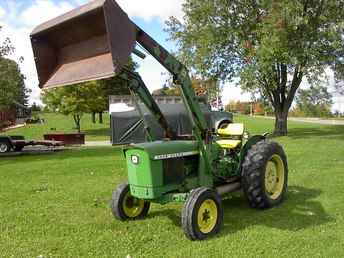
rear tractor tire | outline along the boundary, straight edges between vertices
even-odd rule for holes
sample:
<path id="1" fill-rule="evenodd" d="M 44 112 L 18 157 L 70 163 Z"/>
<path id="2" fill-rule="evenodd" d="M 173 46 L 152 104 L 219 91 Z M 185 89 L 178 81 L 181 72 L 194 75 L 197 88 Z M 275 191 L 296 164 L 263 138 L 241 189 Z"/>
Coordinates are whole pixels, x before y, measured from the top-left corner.
<path id="1" fill-rule="evenodd" d="M 188 197 L 184 205 L 182 212 L 182 227 L 186 236 L 192 240 L 202 240 L 212 235 L 217 234 L 220 230 L 222 226 L 223 220 L 223 211 L 221 197 L 213 190 L 205 187 L 201 187 L 192 191 Z"/>
<path id="2" fill-rule="evenodd" d="M 117 187 L 117 188 L 113 193 L 111 204 L 112 213 L 116 219 L 123 221 L 128 220 L 141 219 L 147 216 L 150 206 L 150 202 L 132 196 L 130 192 L 129 183 L 123 183 Z"/>
<path id="3" fill-rule="evenodd" d="M 273 207 L 281 203 L 285 197 L 287 192 L 288 170 L 287 159 L 283 149 L 278 143 L 265 140 L 261 140 L 250 148 L 247 153 L 242 168 L 242 186 L 245 194 L 250 206 L 254 208 L 264 209 Z"/>

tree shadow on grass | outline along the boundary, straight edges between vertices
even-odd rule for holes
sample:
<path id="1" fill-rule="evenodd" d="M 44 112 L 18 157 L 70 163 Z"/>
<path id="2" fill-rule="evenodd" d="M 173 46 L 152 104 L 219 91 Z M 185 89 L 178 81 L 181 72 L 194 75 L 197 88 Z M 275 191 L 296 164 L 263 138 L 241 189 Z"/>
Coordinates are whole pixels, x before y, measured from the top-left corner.
<path id="1" fill-rule="evenodd" d="M 328 215 L 319 201 L 312 200 L 321 194 L 320 190 L 294 186 L 290 186 L 288 192 L 288 197 L 281 205 L 271 209 L 265 210 L 258 210 L 250 208 L 242 195 L 234 195 L 230 198 L 223 201 L 224 211 L 224 225 L 220 235 L 218 236 L 234 233 L 255 225 L 261 225 L 282 230 L 295 231 L 301 230 L 310 227 L 324 224 L 334 220 L 333 218 Z M 164 209 L 152 212 L 149 215 L 150 218 L 165 216 L 169 218 L 175 226 L 181 227 L 181 210 L 177 209 Z"/>
<path id="2" fill-rule="evenodd" d="M 292 128 L 288 130 L 288 135 L 290 138 L 297 139 L 301 139 L 317 137 L 328 138 L 332 138 L 344 140 L 344 125 L 332 125 L 334 126 L 329 125 L 327 126 L 319 125 L 319 128 L 314 128 L 316 127 L 310 128 Z"/>
<path id="3" fill-rule="evenodd" d="M 288 197 L 281 205 L 271 209 L 265 210 L 258 210 L 248 207 L 247 202 L 241 197 L 236 197 L 224 201 L 224 227 L 223 234 L 233 233 L 254 225 L 261 225 L 273 228 L 290 231 L 296 231 L 305 229 L 309 227 L 321 225 L 334 220 L 331 216 L 328 215 L 319 201 L 313 200 L 321 194 L 321 191 L 316 189 L 312 189 L 296 186 L 290 186 L 288 192 Z"/>

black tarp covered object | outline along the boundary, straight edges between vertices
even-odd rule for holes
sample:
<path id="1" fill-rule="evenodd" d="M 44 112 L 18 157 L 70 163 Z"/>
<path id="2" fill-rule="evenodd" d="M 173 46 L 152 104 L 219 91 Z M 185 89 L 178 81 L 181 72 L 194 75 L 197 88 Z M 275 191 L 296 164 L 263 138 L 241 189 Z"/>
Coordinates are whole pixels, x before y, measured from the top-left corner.
<path id="1" fill-rule="evenodd" d="M 112 144 L 136 143 L 145 141 L 145 136 L 144 123 L 137 110 L 131 111 L 119 112 L 111 113 L 111 138 Z M 185 108 L 183 104 L 158 104 L 172 129 L 179 135 L 192 134 L 192 127 Z M 228 120 L 232 121 L 232 114 L 225 112 L 218 112 L 224 114 L 220 119 L 218 116 L 214 116 L 214 112 L 209 109 L 205 104 L 201 104 L 201 108 L 208 124 L 209 128 L 216 128 L 217 124 L 223 120 Z M 153 117 L 144 105 L 140 105 L 146 119 L 152 131 L 154 136 L 161 140 L 164 136 L 163 131 L 158 123 L 153 118 Z"/>

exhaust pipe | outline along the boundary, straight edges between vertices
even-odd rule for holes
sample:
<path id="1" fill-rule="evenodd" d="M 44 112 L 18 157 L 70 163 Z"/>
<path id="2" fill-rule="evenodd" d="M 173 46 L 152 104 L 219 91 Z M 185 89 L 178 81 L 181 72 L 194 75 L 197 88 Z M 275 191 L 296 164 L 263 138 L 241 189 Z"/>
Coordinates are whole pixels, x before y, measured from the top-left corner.
<path id="1" fill-rule="evenodd" d="M 228 193 L 234 192 L 240 189 L 241 187 L 241 183 L 239 182 L 235 182 L 233 183 L 232 183 L 220 186 L 216 188 L 216 192 L 220 195 L 224 195 Z"/>

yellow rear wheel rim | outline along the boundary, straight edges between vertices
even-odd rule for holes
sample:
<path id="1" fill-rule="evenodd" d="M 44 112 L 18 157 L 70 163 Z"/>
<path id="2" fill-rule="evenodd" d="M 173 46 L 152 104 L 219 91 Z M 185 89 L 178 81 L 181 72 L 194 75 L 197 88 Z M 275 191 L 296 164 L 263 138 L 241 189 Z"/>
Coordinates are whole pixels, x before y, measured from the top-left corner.
<path id="1" fill-rule="evenodd" d="M 197 217 L 197 221 L 199 229 L 203 234 L 206 234 L 212 231 L 216 225 L 218 217 L 218 211 L 217 206 L 214 200 L 210 199 L 205 199 L 207 200 L 204 200 L 200 207 L 198 211 Z"/>
<path id="2" fill-rule="evenodd" d="M 142 212 L 144 208 L 144 200 L 133 197 L 130 193 L 129 191 L 124 198 L 123 201 L 123 210 L 126 215 L 130 218 L 134 218 L 140 215 Z"/>
<path id="3" fill-rule="evenodd" d="M 285 169 L 284 164 L 282 159 L 279 155 L 275 154 L 270 159 L 267 164 L 265 174 L 265 189 L 270 198 L 275 200 L 279 198 L 283 191 L 284 186 L 285 174 Z"/>

